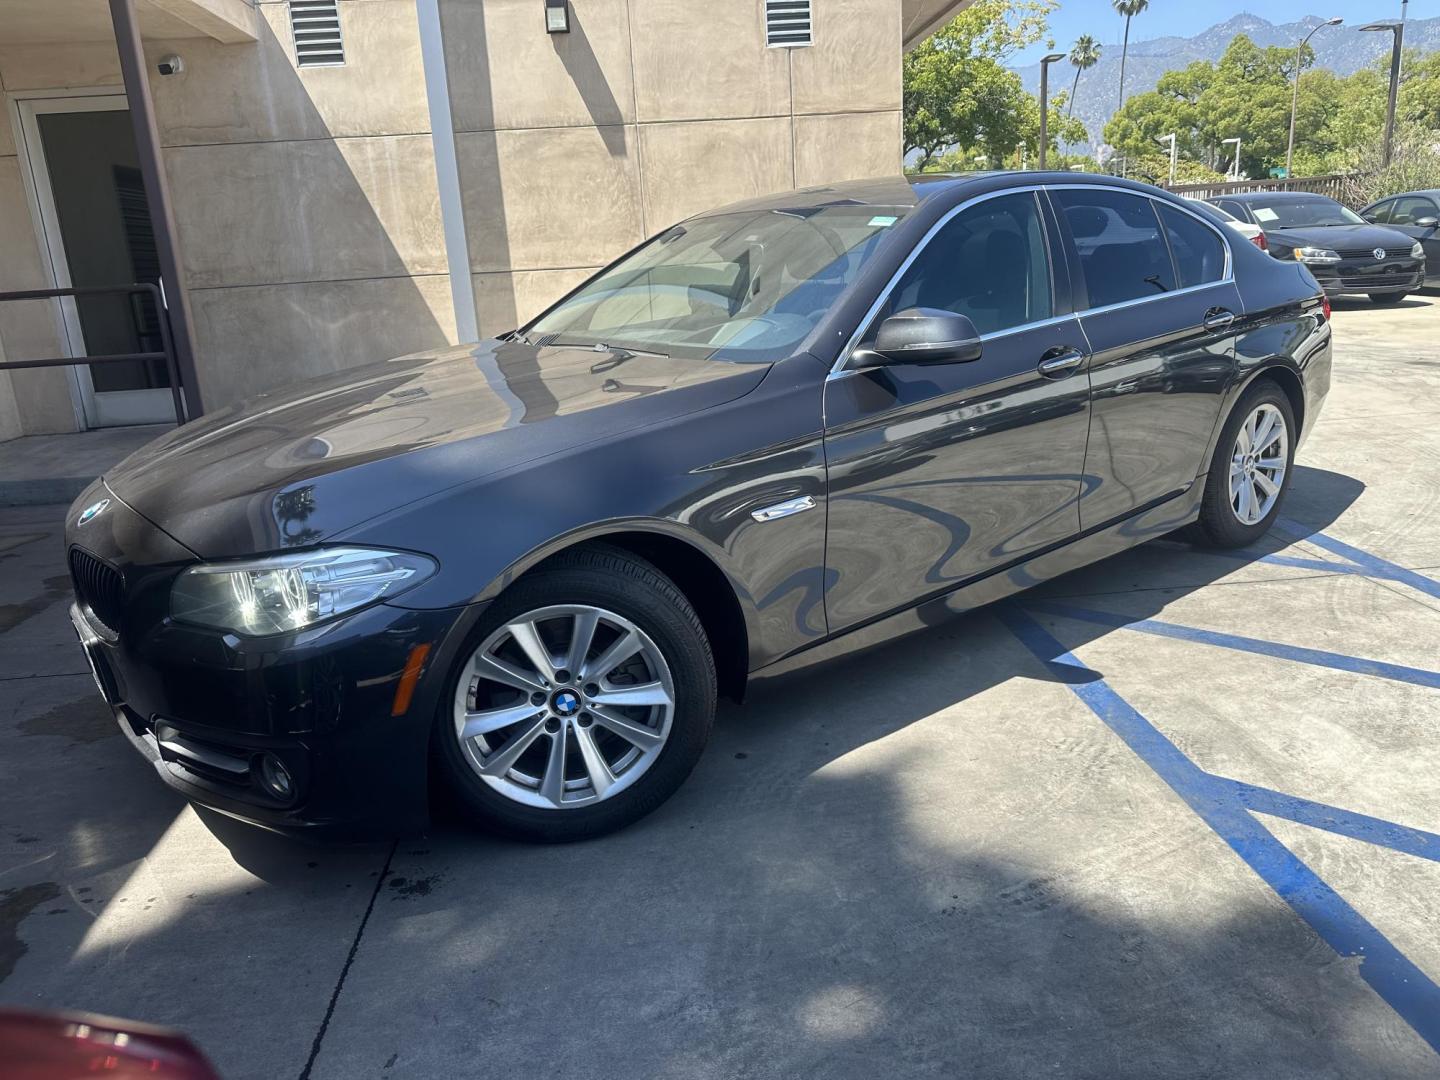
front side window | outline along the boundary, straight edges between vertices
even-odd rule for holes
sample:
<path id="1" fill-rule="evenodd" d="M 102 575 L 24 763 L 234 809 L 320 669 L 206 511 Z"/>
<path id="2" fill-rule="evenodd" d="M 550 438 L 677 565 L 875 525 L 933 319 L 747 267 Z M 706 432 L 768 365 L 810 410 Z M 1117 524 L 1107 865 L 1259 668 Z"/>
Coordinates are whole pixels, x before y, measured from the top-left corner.
<path id="1" fill-rule="evenodd" d="M 676 225 L 589 282 L 523 330 L 528 339 L 560 345 L 603 345 L 702 359 L 760 362 L 777 360 L 793 352 L 855 278 L 908 208 L 852 204 L 736 212 L 701 217 Z"/>
<path id="2" fill-rule="evenodd" d="M 1176 286 L 1171 256 L 1150 199 L 1135 195 L 1100 189 L 1060 189 L 1053 193 L 1067 221 L 1078 253 L 1088 295 L 1089 308 L 1102 307 L 1122 302 L 1153 297 L 1173 290 Z"/>
<path id="3" fill-rule="evenodd" d="M 1336 201 L 1320 196 L 1278 200 L 1268 203 L 1252 202 L 1250 206 L 1255 219 L 1264 229 L 1275 229 L 1336 226 L 1365 223 L 1362 218 Z"/>
<path id="4" fill-rule="evenodd" d="M 1391 205 L 1393 209 L 1387 221 L 1391 224 L 1413 226 L 1419 219 L 1436 216 L 1436 207 L 1429 199 L 1413 196 L 1396 199 Z"/>
<path id="5" fill-rule="evenodd" d="M 1025 192 L 988 199 L 959 212 L 930 239 L 896 285 L 881 316 L 915 307 L 938 309 L 968 316 L 981 334 L 993 333 L 1048 318 L 1053 314 L 1051 280 L 1043 226 L 1034 193 Z"/>
<path id="6" fill-rule="evenodd" d="M 1194 217 L 1171 206 L 1156 204 L 1165 229 L 1178 274 L 1180 288 L 1187 288 L 1219 280 L 1224 276 L 1226 251 L 1223 243 L 1215 231 Z"/>
<path id="7" fill-rule="evenodd" d="M 1392 210 L 1395 204 L 1395 200 L 1387 200 L 1372 207 L 1364 214 L 1367 218 L 1377 223 L 1390 223 Z"/>

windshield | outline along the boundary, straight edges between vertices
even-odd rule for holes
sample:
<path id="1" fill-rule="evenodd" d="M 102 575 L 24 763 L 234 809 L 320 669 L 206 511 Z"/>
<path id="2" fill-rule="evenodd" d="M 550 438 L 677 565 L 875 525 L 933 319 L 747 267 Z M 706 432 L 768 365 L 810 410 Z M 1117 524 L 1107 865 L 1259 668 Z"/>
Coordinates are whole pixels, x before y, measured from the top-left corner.
<path id="1" fill-rule="evenodd" d="M 593 280 L 523 330 L 527 338 L 552 344 L 597 345 L 678 356 L 756 362 L 777 360 L 794 351 L 874 253 L 884 235 L 909 208 L 846 204 L 811 208 L 748 211 L 701 217 L 671 228 Z"/>
<path id="2" fill-rule="evenodd" d="M 1324 198 L 1278 201 L 1269 205 L 1250 203 L 1252 212 L 1259 223 L 1266 228 L 1290 228 L 1334 226 L 1364 224 L 1363 219 L 1337 202 Z"/>

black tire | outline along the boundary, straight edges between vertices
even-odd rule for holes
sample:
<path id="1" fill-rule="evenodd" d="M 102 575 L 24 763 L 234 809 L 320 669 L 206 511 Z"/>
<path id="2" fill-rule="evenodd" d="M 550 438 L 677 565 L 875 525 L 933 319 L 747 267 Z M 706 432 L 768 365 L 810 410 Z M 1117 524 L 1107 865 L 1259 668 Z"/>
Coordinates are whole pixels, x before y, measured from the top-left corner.
<path id="1" fill-rule="evenodd" d="M 1397 304 L 1407 296 L 1407 293 L 1386 293 L 1382 294 L 1368 294 L 1371 301 L 1376 304 L 1383 305 Z"/>
<path id="2" fill-rule="evenodd" d="M 1208 471 L 1198 524 L 1201 540 L 1210 546 L 1222 548 L 1241 548 L 1253 543 L 1268 531 L 1281 510 L 1292 479 L 1297 431 L 1293 410 L 1288 397 L 1276 383 L 1266 377 L 1250 385 L 1233 408 L 1222 430 Z M 1278 409 L 1285 423 L 1287 438 L 1287 458 L 1279 496 L 1261 520 L 1248 526 L 1238 518 L 1230 502 L 1229 475 L 1231 456 L 1240 427 L 1261 404 L 1269 404 Z"/>
<path id="3" fill-rule="evenodd" d="M 679 788 L 700 757 L 712 727 L 718 694 L 712 649 L 699 618 L 684 594 L 654 566 L 620 548 L 594 543 L 563 554 L 525 575 L 494 601 L 472 633 L 449 676 L 434 727 L 434 758 L 453 802 L 468 821 L 483 828 L 528 841 L 554 843 L 596 838 L 631 824 L 657 808 Z M 478 776 L 461 747 L 453 712 L 457 686 L 472 654 L 494 630 L 525 612 L 556 604 L 586 604 L 608 610 L 633 622 L 656 644 L 670 668 L 675 706 L 668 739 L 647 771 L 625 790 L 591 805 L 564 809 L 527 806 L 496 791 Z"/>

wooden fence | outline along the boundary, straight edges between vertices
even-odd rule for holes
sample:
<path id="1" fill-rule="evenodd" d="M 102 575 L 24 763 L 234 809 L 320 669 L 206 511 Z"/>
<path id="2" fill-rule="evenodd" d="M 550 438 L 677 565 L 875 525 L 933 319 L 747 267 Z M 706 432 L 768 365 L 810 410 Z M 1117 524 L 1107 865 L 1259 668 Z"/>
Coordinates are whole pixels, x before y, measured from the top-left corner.
<path id="1" fill-rule="evenodd" d="M 1207 198 L 1237 193 L 1261 191 L 1299 191 L 1317 193 L 1341 200 L 1347 182 L 1353 179 L 1353 174 L 1330 174 L 1319 176 L 1284 179 L 1248 180 L 1214 183 L 1187 184 L 1167 186 L 1168 190 L 1178 194 Z"/>

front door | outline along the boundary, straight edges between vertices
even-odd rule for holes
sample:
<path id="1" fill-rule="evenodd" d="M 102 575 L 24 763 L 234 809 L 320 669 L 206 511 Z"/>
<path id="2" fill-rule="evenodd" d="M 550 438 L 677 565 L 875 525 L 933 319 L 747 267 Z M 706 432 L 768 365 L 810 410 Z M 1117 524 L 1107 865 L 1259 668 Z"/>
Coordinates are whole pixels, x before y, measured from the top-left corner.
<path id="1" fill-rule="evenodd" d="M 21 101 L 22 131 L 55 288 L 159 283 L 161 274 L 125 98 L 106 96 Z M 164 363 L 136 361 L 78 366 L 74 386 L 87 427 L 164 422 L 175 419 Z M 78 356 L 162 351 L 159 317 L 150 295 L 109 294 L 61 300 L 67 355 Z"/>
<path id="2" fill-rule="evenodd" d="M 933 236 L 900 278 L 859 342 L 865 345 L 887 314 L 912 307 L 938 308 L 968 315 L 982 334 L 983 356 L 967 363 L 894 364 L 831 374 L 825 390 L 826 454 L 829 482 L 826 607 L 831 629 L 836 632 L 944 592 L 1076 536 L 1088 420 L 1088 388 L 1082 334 L 1074 316 L 1057 316 L 1044 216 L 1034 191 L 989 198 L 962 209 Z M 1038 365 L 1059 358 L 1046 375 Z"/>
<path id="3" fill-rule="evenodd" d="M 1440 206 L 1431 197 L 1415 195 L 1396 198 L 1389 206 L 1389 217 L 1383 223 L 1401 232 L 1420 242 L 1425 253 L 1427 278 L 1432 281 L 1440 276 L 1440 230 L 1435 223 L 1440 216 Z M 1420 225 L 1421 220 L 1429 223 L 1425 225 Z"/>

